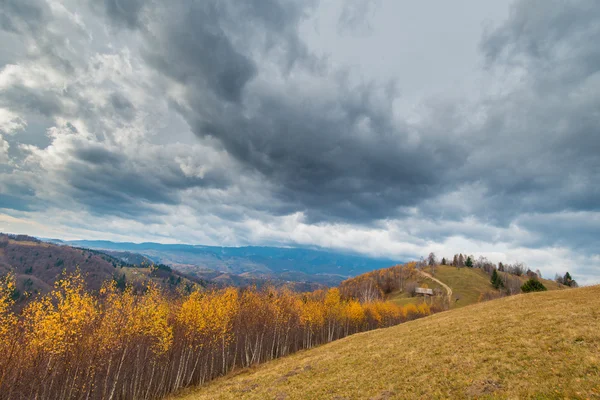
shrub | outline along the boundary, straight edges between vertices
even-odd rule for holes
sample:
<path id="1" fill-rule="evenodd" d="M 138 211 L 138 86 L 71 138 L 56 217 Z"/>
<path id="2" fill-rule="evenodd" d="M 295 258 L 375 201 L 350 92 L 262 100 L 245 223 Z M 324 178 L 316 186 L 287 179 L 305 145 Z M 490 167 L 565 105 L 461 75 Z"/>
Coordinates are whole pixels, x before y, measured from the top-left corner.
<path id="1" fill-rule="evenodd" d="M 546 291 L 547 289 L 542 283 L 535 279 L 529 279 L 526 283 L 521 286 L 521 288 L 522 292 L 526 293 L 531 292 Z"/>

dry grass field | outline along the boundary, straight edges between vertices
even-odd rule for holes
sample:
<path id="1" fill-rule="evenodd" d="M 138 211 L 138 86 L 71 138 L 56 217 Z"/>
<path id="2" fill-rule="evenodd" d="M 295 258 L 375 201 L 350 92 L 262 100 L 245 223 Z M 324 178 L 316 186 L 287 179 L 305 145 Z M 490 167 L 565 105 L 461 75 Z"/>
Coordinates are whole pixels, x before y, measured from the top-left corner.
<path id="1" fill-rule="evenodd" d="M 355 335 L 321 347 L 306 351 L 219 379 L 201 388 L 182 393 L 176 398 L 180 400 L 223 399 L 349 399 L 522 398 L 549 399 L 578 398 L 600 398 L 600 286 L 568 290 L 560 290 L 514 296 L 472 305 L 389 328 Z"/>

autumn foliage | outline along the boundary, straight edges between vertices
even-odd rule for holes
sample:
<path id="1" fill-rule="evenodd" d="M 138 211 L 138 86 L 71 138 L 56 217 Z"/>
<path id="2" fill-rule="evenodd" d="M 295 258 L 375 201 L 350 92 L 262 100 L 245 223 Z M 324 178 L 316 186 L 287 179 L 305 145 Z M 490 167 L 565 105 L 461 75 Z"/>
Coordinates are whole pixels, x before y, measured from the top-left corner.
<path id="1" fill-rule="evenodd" d="M 397 265 L 389 268 L 372 271 L 346 280 L 341 283 L 340 288 L 343 296 L 359 299 L 363 302 L 369 302 L 383 299 L 385 295 L 398 290 L 403 291 L 409 283 L 415 282 L 416 276 L 416 262 L 411 262 L 404 265 Z"/>
<path id="2" fill-rule="evenodd" d="M 50 293 L 32 300 L 20 311 L 16 312 L 12 294 L 15 288 L 15 277 L 9 274 L 0 283 L 0 386 L 0 399 L 151 399 L 160 398 L 183 387 L 200 384 L 233 370 L 270 360 L 362 331 L 389 326 L 431 313 L 427 305 L 402 307 L 375 299 L 364 303 L 353 297 L 344 297 L 337 288 L 306 293 L 296 293 L 284 288 L 242 289 L 230 288 L 173 295 L 151 285 L 141 292 L 128 288 L 120 291 L 114 282 L 105 283 L 101 290 L 94 292 L 87 291 L 81 273 L 62 276 Z"/>

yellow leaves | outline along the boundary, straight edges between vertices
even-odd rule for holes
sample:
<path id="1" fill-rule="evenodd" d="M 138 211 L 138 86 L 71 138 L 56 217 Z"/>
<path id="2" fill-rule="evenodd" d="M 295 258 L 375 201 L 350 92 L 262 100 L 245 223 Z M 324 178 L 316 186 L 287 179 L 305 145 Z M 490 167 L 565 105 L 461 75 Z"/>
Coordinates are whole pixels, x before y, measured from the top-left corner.
<path id="1" fill-rule="evenodd" d="M 357 300 L 351 300 L 346 304 L 346 308 L 345 312 L 352 326 L 357 327 L 361 326 L 365 319 L 365 314 L 364 310 L 362 306 Z"/>
<path id="2" fill-rule="evenodd" d="M 167 351 L 172 343 L 173 335 L 173 329 L 168 320 L 170 312 L 169 304 L 156 285 L 149 285 L 144 295 L 139 298 L 135 307 L 132 324 L 133 324 L 133 332 L 147 338 L 151 341 L 153 350 L 157 353 L 163 353 Z"/>
<path id="3" fill-rule="evenodd" d="M 74 274 L 70 275 L 63 274 L 62 278 L 56 282 L 54 290 L 48 295 L 29 304 L 24 311 L 24 323 L 31 348 L 52 354 L 62 354 L 70 350 L 83 337 L 85 332 L 91 327 L 97 316 L 97 304 L 90 294 L 85 292 L 83 277 L 78 270 Z"/>
<path id="4" fill-rule="evenodd" d="M 114 281 L 105 283 L 97 294 L 85 290 L 82 275 L 78 271 L 71 275 L 63 275 L 50 294 L 30 301 L 19 318 L 12 313 L 15 284 L 14 275 L 0 281 L 0 353 L 9 348 L 13 355 L 11 367 L 15 372 L 13 380 L 19 379 L 23 370 L 39 374 L 59 388 L 66 384 L 73 385 L 81 394 L 91 390 L 94 394 L 90 398 L 103 398 L 113 388 L 124 397 L 135 397 L 123 383 L 131 376 L 138 376 L 141 382 L 159 382 L 155 377 L 166 373 L 178 388 L 197 374 L 209 380 L 217 373 L 225 373 L 233 367 L 251 365 L 340 338 L 356 332 L 393 325 L 406 320 L 407 312 L 412 319 L 430 313 L 428 305 L 401 307 L 372 295 L 364 304 L 336 288 L 299 294 L 286 288 L 240 289 L 233 288 L 187 293 L 163 293 L 157 286 L 151 285 L 140 291 L 130 286 L 121 291 Z M 153 393 L 164 395 L 164 388 L 155 388 Z M 372 280 L 360 280 L 368 288 Z M 382 278 L 390 278 L 386 271 Z"/>
<path id="5" fill-rule="evenodd" d="M 303 303 L 301 310 L 300 319 L 302 325 L 306 327 L 310 330 L 314 332 L 317 328 L 323 326 L 325 319 L 325 312 L 323 303 L 315 300 L 308 300 Z"/>
<path id="6" fill-rule="evenodd" d="M 238 300 L 238 294 L 236 288 L 228 288 L 228 289 L 208 293 L 194 292 L 187 297 L 180 307 L 176 316 L 176 320 L 182 325 L 187 339 L 192 346 L 200 346 L 207 337 L 212 342 L 226 341 L 230 339 L 231 335 L 231 326 L 236 313 L 239 307 Z"/>
<path id="7" fill-rule="evenodd" d="M 329 310 L 335 309 L 339 307 L 341 301 L 341 297 L 340 292 L 338 288 L 332 288 L 327 291 L 327 292 L 324 303 L 325 303 L 325 307 Z"/>
<path id="8" fill-rule="evenodd" d="M 431 311 L 429 305 L 425 303 L 423 303 L 418 306 L 418 311 L 421 316 L 426 316 L 431 314 Z"/>
<path id="9" fill-rule="evenodd" d="M 10 273 L 0 280 L 0 351 L 6 349 L 9 344 L 10 338 L 14 335 L 17 319 L 12 310 L 14 303 L 13 294 L 16 288 L 16 280 L 14 274 Z"/>

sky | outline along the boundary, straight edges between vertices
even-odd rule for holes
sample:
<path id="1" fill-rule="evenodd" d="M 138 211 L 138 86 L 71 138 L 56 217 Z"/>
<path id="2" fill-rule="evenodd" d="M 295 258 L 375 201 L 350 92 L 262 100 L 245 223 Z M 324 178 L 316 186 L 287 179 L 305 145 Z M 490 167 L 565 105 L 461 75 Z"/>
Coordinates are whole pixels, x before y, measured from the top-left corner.
<path id="1" fill-rule="evenodd" d="M 242 245 L 314 246 L 410 261 L 434 251 L 440 257 L 462 252 L 504 262 L 523 262 L 546 277 L 569 270 L 581 284 L 600 283 L 600 3 L 596 0 L 443 1 L 373 0 L 171 0 L 2 0 L 0 8 L 0 231 L 66 239 L 98 239 L 235 246 Z"/>

